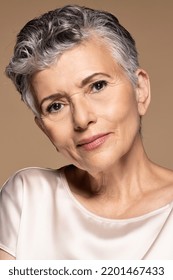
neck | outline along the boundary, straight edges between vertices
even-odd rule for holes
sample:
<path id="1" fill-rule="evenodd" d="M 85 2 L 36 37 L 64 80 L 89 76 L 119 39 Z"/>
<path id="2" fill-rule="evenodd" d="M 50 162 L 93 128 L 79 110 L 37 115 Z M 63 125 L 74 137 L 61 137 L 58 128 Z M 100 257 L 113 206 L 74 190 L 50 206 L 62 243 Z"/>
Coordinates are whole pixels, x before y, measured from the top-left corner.
<path id="1" fill-rule="evenodd" d="M 148 185 L 145 179 L 151 177 L 151 163 L 147 157 L 142 144 L 141 138 L 137 137 L 133 146 L 132 149 L 110 168 L 110 167 L 106 170 L 99 172 L 95 173 L 82 171 L 77 171 L 79 184 L 81 187 L 81 182 L 87 182 L 83 188 L 85 195 L 93 196 L 97 196 L 110 198 L 123 201 L 131 200 L 134 198 L 140 197 L 145 192 Z"/>

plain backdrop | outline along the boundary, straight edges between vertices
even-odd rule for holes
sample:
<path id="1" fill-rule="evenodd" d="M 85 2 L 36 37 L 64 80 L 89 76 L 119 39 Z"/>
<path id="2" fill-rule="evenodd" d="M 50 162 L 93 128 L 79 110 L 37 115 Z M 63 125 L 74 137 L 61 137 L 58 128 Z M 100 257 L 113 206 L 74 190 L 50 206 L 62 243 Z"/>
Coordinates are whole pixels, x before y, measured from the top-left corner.
<path id="1" fill-rule="evenodd" d="M 31 166 L 51 167 L 56 168 L 68 163 L 62 156 L 57 153 L 55 149 L 49 141 L 35 125 L 32 113 L 20 100 L 20 96 L 16 91 L 10 80 L 7 79 L 4 74 L 4 69 L 11 57 L 16 38 L 16 35 L 26 22 L 35 17 L 49 10 L 68 4 L 78 4 L 94 8 L 103 9 L 112 12 L 118 17 L 120 21 L 131 33 L 136 40 L 139 53 L 139 58 L 141 66 L 148 71 L 151 80 L 152 100 L 150 107 L 147 114 L 143 120 L 143 137 L 144 145 L 148 155 L 151 159 L 159 164 L 171 169 L 173 168 L 173 157 L 172 153 L 173 133 L 173 128 L 172 124 L 173 118 L 173 94 L 172 90 L 173 76 L 173 2 L 172 0 L 147 0 L 143 1 L 137 0 L 104 0 L 100 1 L 86 0 L 75 1 L 41 0 L 7 0 L 0 3 L 0 186 L 10 176 L 19 169 Z"/>

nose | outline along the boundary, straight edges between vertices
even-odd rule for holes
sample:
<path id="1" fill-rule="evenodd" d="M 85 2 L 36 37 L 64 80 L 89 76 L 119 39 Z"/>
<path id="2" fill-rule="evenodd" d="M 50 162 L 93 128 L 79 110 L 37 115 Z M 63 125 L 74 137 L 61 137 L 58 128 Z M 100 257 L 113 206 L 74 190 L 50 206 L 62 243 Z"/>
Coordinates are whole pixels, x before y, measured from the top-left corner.
<path id="1" fill-rule="evenodd" d="M 72 110 L 72 117 L 74 128 L 74 130 L 79 131 L 83 131 L 87 129 L 89 125 L 96 123 L 97 119 L 96 112 L 93 107 L 90 101 L 84 96 L 77 96 L 76 96 L 74 101 L 73 99 Z"/>

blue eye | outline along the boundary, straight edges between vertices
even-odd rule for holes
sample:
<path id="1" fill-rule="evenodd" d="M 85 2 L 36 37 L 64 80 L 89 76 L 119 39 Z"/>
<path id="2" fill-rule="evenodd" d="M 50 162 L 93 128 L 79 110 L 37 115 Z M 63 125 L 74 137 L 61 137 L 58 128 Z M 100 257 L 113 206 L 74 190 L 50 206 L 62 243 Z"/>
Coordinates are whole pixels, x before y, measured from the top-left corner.
<path id="1" fill-rule="evenodd" d="M 53 103 L 48 106 L 46 111 L 49 113 L 56 113 L 60 111 L 60 109 L 61 111 L 64 106 L 63 104 L 56 102 L 55 102 Z"/>
<path id="2" fill-rule="evenodd" d="M 106 87 L 108 83 L 106 81 L 102 80 L 103 81 L 98 81 L 93 83 L 91 86 L 92 93 L 93 92 L 95 92 L 93 93 L 98 92 L 102 90 Z"/>

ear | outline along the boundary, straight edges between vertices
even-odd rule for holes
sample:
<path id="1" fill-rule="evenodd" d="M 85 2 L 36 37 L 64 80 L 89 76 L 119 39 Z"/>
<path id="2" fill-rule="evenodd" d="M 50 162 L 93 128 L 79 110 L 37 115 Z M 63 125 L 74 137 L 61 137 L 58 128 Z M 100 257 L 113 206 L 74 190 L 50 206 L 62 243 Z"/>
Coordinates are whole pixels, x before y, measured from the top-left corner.
<path id="1" fill-rule="evenodd" d="M 138 69 L 136 73 L 138 79 L 138 83 L 136 89 L 136 97 L 138 109 L 139 115 L 141 116 L 145 115 L 146 112 L 150 103 L 151 96 L 150 95 L 150 83 L 148 74 L 142 69 Z"/>

